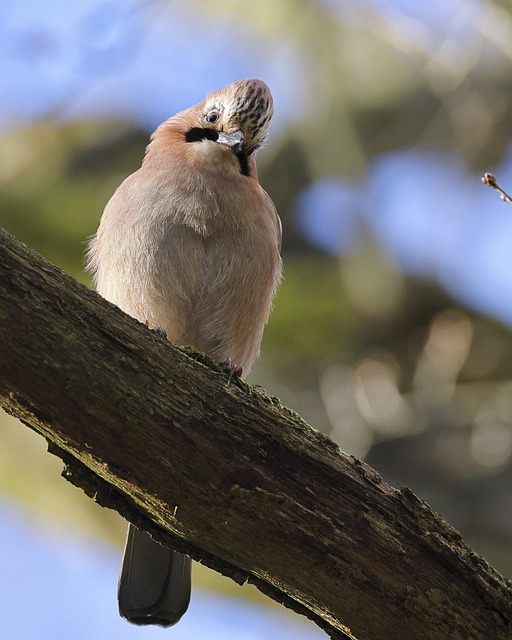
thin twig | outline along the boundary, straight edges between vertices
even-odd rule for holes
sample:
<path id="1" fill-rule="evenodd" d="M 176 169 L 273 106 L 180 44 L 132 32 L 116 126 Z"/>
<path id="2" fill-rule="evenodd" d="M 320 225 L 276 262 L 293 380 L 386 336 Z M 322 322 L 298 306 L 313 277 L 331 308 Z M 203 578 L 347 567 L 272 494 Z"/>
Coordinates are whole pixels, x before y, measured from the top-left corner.
<path id="1" fill-rule="evenodd" d="M 500 198 L 507 203 L 512 204 L 512 197 L 500 186 L 495 177 L 492 173 L 485 172 L 481 179 L 484 184 L 493 188 L 497 190 L 500 194 Z"/>

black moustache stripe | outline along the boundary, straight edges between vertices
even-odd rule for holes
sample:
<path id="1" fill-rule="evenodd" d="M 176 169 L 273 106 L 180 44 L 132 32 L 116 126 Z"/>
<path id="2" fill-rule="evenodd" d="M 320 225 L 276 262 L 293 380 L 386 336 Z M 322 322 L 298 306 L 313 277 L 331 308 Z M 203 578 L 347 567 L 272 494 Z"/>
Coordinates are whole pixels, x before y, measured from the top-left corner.
<path id="1" fill-rule="evenodd" d="M 192 128 L 186 132 L 185 137 L 186 142 L 198 142 L 204 140 L 208 140 L 217 141 L 218 137 L 218 132 L 212 129 L 208 128 Z"/>
<path id="2" fill-rule="evenodd" d="M 218 132 L 209 128 L 203 128 L 195 127 L 188 130 L 185 134 L 185 139 L 187 143 L 199 142 L 203 140 L 210 140 L 216 142 L 218 139 Z M 245 176 L 250 176 L 250 169 L 248 159 L 248 155 L 243 150 L 236 152 L 234 152 L 238 160 L 241 174 Z"/>

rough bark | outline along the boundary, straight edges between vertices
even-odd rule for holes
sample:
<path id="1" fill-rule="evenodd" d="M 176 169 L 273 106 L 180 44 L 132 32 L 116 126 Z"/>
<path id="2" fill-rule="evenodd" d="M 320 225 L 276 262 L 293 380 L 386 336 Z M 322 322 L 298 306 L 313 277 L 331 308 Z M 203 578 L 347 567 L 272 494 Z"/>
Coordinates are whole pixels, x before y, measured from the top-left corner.
<path id="1" fill-rule="evenodd" d="M 0 236 L 0 404 L 47 439 L 50 450 L 65 462 L 64 476 L 101 504 L 114 509 L 164 543 L 240 582 L 249 581 L 273 598 L 312 619 L 331 636 L 374 640 L 503 639 L 512 637 L 512 585 L 462 542 L 461 536 L 407 489 L 393 489 L 365 464 L 343 453 L 329 438 L 305 424 L 300 417 L 243 382 L 228 379 L 222 368 L 194 351 L 177 349 L 1 231 Z"/>

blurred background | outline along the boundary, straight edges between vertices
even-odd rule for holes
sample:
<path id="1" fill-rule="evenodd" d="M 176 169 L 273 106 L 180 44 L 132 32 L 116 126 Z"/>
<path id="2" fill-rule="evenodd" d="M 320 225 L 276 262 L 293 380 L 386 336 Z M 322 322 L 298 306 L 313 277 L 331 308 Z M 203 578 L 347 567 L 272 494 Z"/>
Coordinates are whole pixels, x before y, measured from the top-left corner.
<path id="1" fill-rule="evenodd" d="M 91 284 L 83 268 L 84 241 L 95 232 L 104 204 L 124 177 L 139 167 L 150 132 L 170 115 L 203 99 L 208 91 L 244 77 L 261 77 L 273 88 L 276 113 L 271 138 L 259 159 L 261 181 L 274 200 L 283 219 L 285 276 L 264 341 L 262 356 L 249 379 L 300 413 L 309 423 L 329 434 L 344 450 L 368 461 L 390 484 L 410 487 L 462 533 L 465 540 L 506 576 L 512 575 L 512 208 L 479 181 L 483 171 L 493 171 L 505 189 L 512 188 L 512 6 L 498 0 L 258 0 L 23 0 L 0 5 L 0 225 L 82 282 Z M 171 631 L 134 628 L 117 617 L 115 591 L 125 524 L 119 516 L 98 507 L 60 477 L 61 463 L 47 454 L 44 441 L 4 414 L 0 415 L 0 616 L 8 638 L 144 638 L 157 635 L 177 638 L 324 638 L 313 625 L 272 605 L 250 587 L 241 588 L 196 564 L 193 599 L 189 614 Z"/>

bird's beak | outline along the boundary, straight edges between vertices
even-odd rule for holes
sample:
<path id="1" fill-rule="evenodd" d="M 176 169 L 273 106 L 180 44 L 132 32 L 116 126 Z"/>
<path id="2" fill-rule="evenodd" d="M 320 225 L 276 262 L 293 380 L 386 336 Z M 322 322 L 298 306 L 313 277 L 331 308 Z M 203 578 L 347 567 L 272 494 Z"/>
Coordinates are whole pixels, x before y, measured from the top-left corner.
<path id="1" fill-rule="evenodd" d="M 243 149 L 244 137 L 243 133 L 240 129 L 231 134 L 227 134 L 223 132 L 219 132 L 217 142 L 223 144 L 227 146 L 236 154 L 241 153 Z"/>

